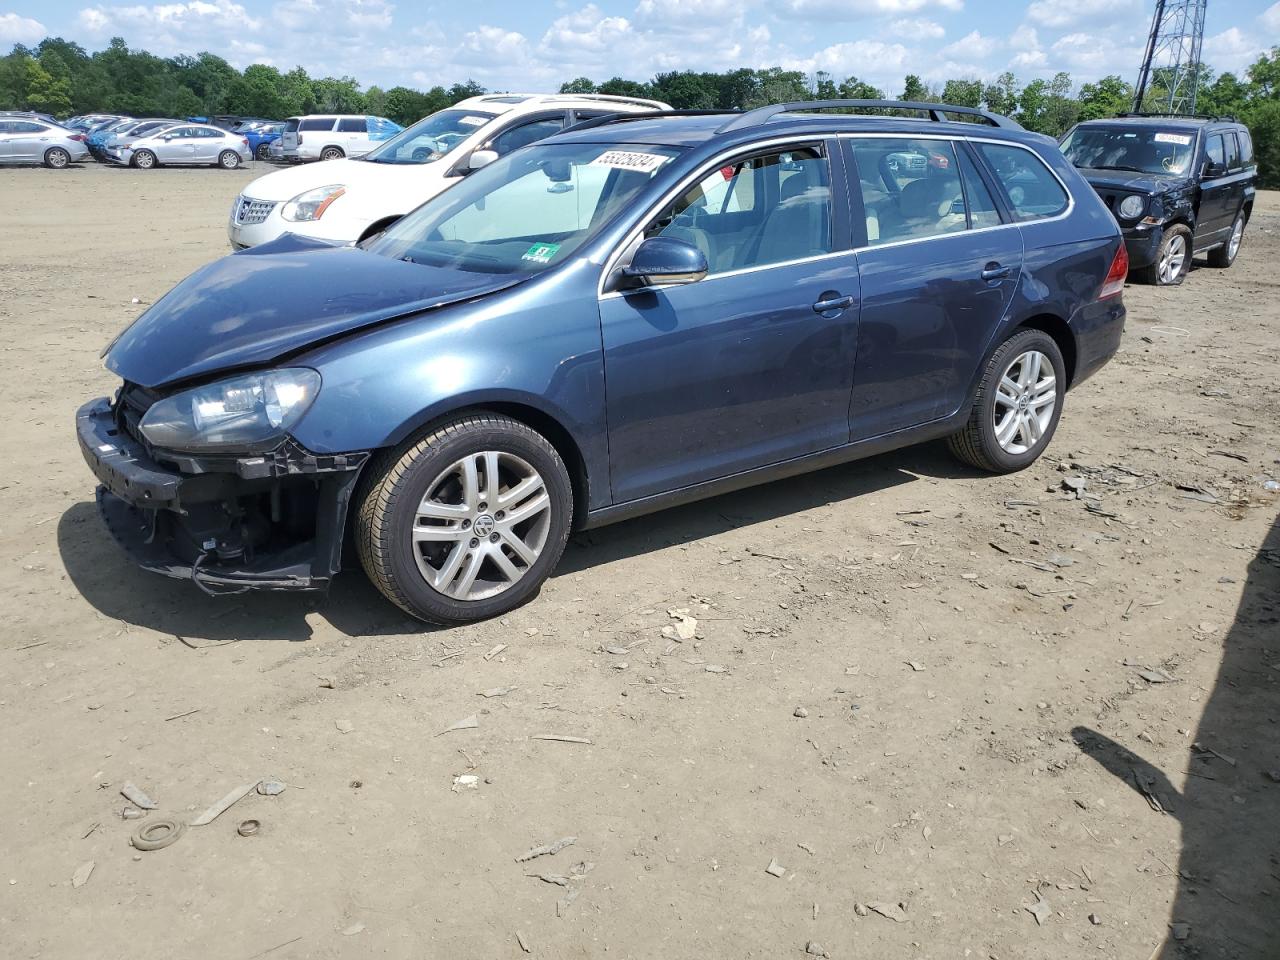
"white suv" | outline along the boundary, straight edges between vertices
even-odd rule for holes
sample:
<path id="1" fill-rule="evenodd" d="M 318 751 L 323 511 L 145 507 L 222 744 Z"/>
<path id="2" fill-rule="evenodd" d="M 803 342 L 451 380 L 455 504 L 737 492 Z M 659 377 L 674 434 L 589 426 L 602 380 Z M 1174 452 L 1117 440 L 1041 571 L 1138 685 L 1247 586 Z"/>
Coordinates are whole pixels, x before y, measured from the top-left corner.
<path id="1" fill-rule="evenodd" d="M 429 116 L 377 146 L 361 160 L 343 159 L 273 172 L 250 183 L 232 205 L 227 231 L 233 248 L 242 249 L 270 241 L 288 232 L 331 241 L 354 242 L 379 232 L 406 213 L 450 187 L 470 172 L 513 150 L 549 136 L 577 122 L 605 114 L 644 112 L 671 109 L 659 101 L 599 95 L 542 95 L 498 94 L 473 97 Z M 313 134 L 299 123 L 304 146 L 310 145 Z M 285 155 L 290 155 L 288 127 L 282 138 Z"/>
<path id="2" fill-rule="evenodd" d="M 377 143 L 389 139 L 404 128 L 385 118 L 366 115 L 309 115 L 287 118 L 281 138 L 284 158 L 300 160 L 333 160 L 348 157 L 359 157 L 369 152 Z"/>

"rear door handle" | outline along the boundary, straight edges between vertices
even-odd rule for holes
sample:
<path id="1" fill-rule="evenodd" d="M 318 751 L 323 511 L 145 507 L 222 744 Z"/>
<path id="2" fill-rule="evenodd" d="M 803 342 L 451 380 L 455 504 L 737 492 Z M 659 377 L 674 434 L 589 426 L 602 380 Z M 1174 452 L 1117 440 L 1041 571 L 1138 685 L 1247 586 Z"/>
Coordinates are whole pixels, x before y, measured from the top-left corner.
<path id="1" fill-rule="evenodd" d="M 1008 278 L 1012 272 L 1012 268 L 1007 266 L 1003 266 L 996 262 L 989 262 L 981 272 L 981 276 L 984 281 L 990 281 Z"/>
<path id="2" fill-rule="evenodd" d="M 813 310 L 818 313 L 823 313 L 831 311 L 842 310 L 853 304 L 855 298 L 851 295 L 845 296 L 838 296 L 828 299 L 819 300 L 813 304 Z"/>

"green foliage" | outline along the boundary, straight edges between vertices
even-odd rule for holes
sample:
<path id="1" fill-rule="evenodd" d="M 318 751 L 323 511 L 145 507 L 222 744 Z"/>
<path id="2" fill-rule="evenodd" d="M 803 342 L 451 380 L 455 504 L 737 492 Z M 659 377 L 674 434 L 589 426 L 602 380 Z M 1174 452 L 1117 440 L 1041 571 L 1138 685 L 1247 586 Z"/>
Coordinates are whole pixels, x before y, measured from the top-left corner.
<path id="1" fill-rule="evenodd" d="M 402 86 L 362 89 L 354 77 L 311 78 L 301 66 L 284 73 L 271 65 L 253 64 L 240 71 L 211 51 L 162 59 L 142 50 L 131 50 L 123 38 L 112 38 L 104 49 L 89 53 L 79 44 L 51 36 L 34 47 L 16 45 L 0 61 L 0 109 L 34 109 L 59 115 L 104 111 L 144 116 L 172 116 L 238 114 L 275 118 L 319 112 L 370 112 L 409 125 L 429 114 L 486 91 L 472 79 L 422 91 Z M 559 88 L 563 93 L 592 93 L 659 99 L 683 109 L 740 110 L 771 103 L 812 99 L 884 99 L 885 93 L 852 75 L 839 82 L 826 71 L 809 76 L 777 67 L 762 69 L 744 67 L 724 72 L 670 71 L 643 82 L 615 76 L 598 84 L 587 76 L 569 80 Z M 1029 129 L 1058 136 L 1080 120 L 1112 116 L 1130 109 L 1133 89 L 1119 76 L 1108 76 L 1074 90 L 1069 74 L 1034 80 L 1022 88 L 1013 74 L 1005 71 L 992 83 L 957 77 L 932 90 L 917 73 L 905 77 L 901 99 L 978 106 L 1013 117 Z M 1280 187 L 1280 46 L 1274 46 L 1247 69 L 1244 78 L 1200 65 L 1198 108 L 1202 113 L 1237 116 L 1250 125 L 1264 185 Z M 1168 96 L 1169 72 L 1156 70 L 1149 87 L 1147 102 L 1155 111 Z"/>

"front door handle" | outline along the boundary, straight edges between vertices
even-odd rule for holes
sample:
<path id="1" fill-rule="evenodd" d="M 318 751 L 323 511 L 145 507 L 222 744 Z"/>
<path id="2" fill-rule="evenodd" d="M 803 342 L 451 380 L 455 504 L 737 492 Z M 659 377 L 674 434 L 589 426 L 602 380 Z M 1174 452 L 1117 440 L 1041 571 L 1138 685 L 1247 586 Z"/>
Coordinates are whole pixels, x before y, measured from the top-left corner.
<path id="1" fill-rule="evenodd" d="M 1008 266 L 1003 266 L 997 262 L 988 262 L 982 271 L 981 276 L 984 281 L 993 281 L 1008 278 L 1012 272 L 1012 268 Z"/>
<path id="2" fill-rule="evenodd" d="M 851 295 L 842 296 L 836 295 L 835 291 L 829 291 L 823 295 L 826 299 L 819 300 L 812 305 L 814 311 L 821 314 L 832 311 L 842 310 L 852 305 L 855 298 Z"/>

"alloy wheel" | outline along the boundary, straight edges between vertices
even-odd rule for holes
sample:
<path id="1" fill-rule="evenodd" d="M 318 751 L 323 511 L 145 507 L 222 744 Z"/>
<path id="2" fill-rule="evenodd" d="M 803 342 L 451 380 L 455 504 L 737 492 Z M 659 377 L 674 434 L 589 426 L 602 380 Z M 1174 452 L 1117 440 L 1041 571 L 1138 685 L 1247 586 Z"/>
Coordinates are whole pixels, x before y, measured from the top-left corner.
<path id="1" fill-rule="evenodd" d="M 1243 234 L 1245 225 L 1243 216 L 1238 216 L 1233 226 L 1232 234 L 1228 246 L 1229 258 L 1234 261 L 1242 242 Z"/>
<path id="2" fill-rule="evenodd" d="M 1187 247 L 1185 239 L 1181 234 L 1174 234 L 1162 254 L 1159 263 L 1159 276 L 1161 284 L 1170 284 L 1176 281 L 1181 275 L 1187 256 Z"/>
<path id="3" fill-rule="evenodd" d="M 439 474 L 429 486 L 416 511 L 410 544 L 420 573 L 433 589 L 455 600 L 477 601 L 501 594 L 523 579 L 544 550 L 551 525 L 551 499 L 541 474 L 525 460 L 507 452 L 485 451 L 464 456 Z"/>
<path id="4" fill-rule="evenodd" d="M 46 157 L 46 161 L 51 168 L 58 169 L 66 167 L 69 161 L 69 155 L 58 147 L 49 151 Z"/>
<path id="5" fill-rule="evenodd" d="M 999 378 L 993 413 L 996 440 L 1004 451 L 1014 455 L 1027 453 L 1039 443 L 1052 422 L 1057 400 L 1057 384 L 1052 361 L 1043 353 L 1033 350 L 1018 355 L 1010 362 Z"/>

